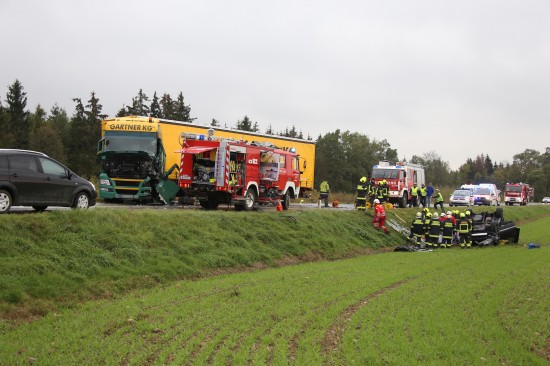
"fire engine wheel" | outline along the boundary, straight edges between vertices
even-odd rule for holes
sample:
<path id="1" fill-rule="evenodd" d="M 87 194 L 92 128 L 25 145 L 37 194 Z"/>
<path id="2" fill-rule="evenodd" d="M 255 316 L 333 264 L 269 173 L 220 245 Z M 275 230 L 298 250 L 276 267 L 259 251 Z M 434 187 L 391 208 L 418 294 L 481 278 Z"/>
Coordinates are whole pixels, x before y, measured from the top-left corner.
<path id="1" fill-rule="evenodd" d="M 250 211 L 254 210 L 256 201 L 256 194 L 254 189 L 248 189 L 245 195 L 246 201 L 245 199 L 245 203 L 243 207 L 245 211 Z"/>
<path id="2" fill-rule="evenodd" d="M 405 208 L 407 205 L 408 200 L 408 196 L 407 192 L 404 192 L 399 204 L 400 208 Z"/>
<path id="3" fill-rule="evenodd" d="M 290 195 L 288 191 L 285 194 L 281 203 L 284 210 L 288 210 L 290 205 Z"/>
<path id="4" fill-rule="evenodd" d="M 199 203 L 202 208 L 209 210 L 213 210 L 217 209 L 219 203 L 215 200 L 199 200 Z"/>

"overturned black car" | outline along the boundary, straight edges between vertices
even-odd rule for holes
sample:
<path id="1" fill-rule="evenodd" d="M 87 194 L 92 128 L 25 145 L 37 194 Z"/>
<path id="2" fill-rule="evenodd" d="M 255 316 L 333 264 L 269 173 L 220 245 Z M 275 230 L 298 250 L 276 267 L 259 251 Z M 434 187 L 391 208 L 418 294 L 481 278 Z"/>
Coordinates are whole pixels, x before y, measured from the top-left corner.
<path id="1" fill-rule="evenodd" d="M 504 240 L 508 241 L 510 243 L 517 243 L 519 240 L 520 228 L 516 227 L 512 221 L 504 221 L 503 208 L 498 208 L 493 212 L 482 212 L 473 214 L 472 244 L 480 246 L 496 245 L 499 241 Z"/>

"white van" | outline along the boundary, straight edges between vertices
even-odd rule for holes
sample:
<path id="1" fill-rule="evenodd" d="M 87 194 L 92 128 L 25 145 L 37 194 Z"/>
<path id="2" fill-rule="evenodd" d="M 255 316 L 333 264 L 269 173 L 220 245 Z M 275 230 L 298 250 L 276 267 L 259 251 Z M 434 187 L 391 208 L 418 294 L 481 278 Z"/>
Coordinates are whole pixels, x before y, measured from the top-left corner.
<path id="1" fill-rule="evenodd" d="M 500 192 L 497 188 L 495 184 L 489 183 L 480 183 L 478 187 L 474 192 L 474 205 L 500 206 L 501 201 L 500 196 Z"/>

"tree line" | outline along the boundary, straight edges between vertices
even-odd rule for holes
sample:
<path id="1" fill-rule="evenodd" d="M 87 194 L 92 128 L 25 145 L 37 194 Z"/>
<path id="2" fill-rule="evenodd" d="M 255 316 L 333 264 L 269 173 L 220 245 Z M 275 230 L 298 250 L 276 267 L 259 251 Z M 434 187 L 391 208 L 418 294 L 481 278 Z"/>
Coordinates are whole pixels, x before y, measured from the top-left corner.
<path id="1" fill-rule="evenodd" d="M 75 108 L 72 116 L 56 104 L 47 112 L 39 105 L 32 112 L 27 109 L 27 98 L 22 83 L 17 80 L 9 86 L 5 101 L 0 100 L 0 147 L 35 150 L 43 152 L 68 166 L 80 175 L 87 177 L 98 176 L 99 166 L 96 157 L 97 145 L 101 132 L 101 122 L 106 116 L 95 92 L 91 92 L 89 99 L 74 98 Z M 434 186 L 446 186 L 455 187 L 465 183 L 494 183 L 502 190 L 507 182 L 525 182 L 534 186 L 537 201 L 544 196 L 550 196 L 550 146 L 544 152 L 528 149 L 513 155 L 513 163 L 496 163 L 486 154 L 480 154 L 473 158 L 469 158 L 456 170 L 450 169 L 449 165 L 434 151 L 412 156 L 410 163 L 422 164 L 425 168 L 427 181 Z M 337 130 L 317 137 L 316 141 L 315 182 L 329 181 L 333 191 L 354 192 L 360 177 L 369 175 L 374 164 L 382 160 L 394 162 L 407 160 L 399 159 L 397 149 L 393 149 L 388 141 L 372 139 L 363 133 Z M 159 98 L 156 91 L 151 99 L 141 89 L 129 104 L 121 107 L 115 116 L 142 115 L 193 123 L 196 118 L 191 117 L 191 106 L 185 103 L 182 91 L 174 99 L 166 92 Z M 270 123 L 264 133 L 273 135 L 305 139 L 302 133 L 293 125 L 283 131 L 275 132 Z M 246 115 L 232 127 L 244 131 L 261 132 L 259 124 Z M 221 121 L 212 118 L 211 125 L 221 127 Z M 308 134 L 306 139 L 313 140 Z"/>

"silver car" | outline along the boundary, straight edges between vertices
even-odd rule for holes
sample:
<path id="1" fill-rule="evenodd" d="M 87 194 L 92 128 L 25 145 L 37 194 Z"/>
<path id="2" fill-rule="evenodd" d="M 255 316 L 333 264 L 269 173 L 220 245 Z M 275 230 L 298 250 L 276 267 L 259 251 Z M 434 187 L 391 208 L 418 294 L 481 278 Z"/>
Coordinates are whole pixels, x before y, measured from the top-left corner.
<path id="1" fill-rule="evenodd" d="M 472 206 L 474 202 L 473 195 L 470 189 L 457 189 L 451 194 L 449 202 L 449 206 Z"/>

